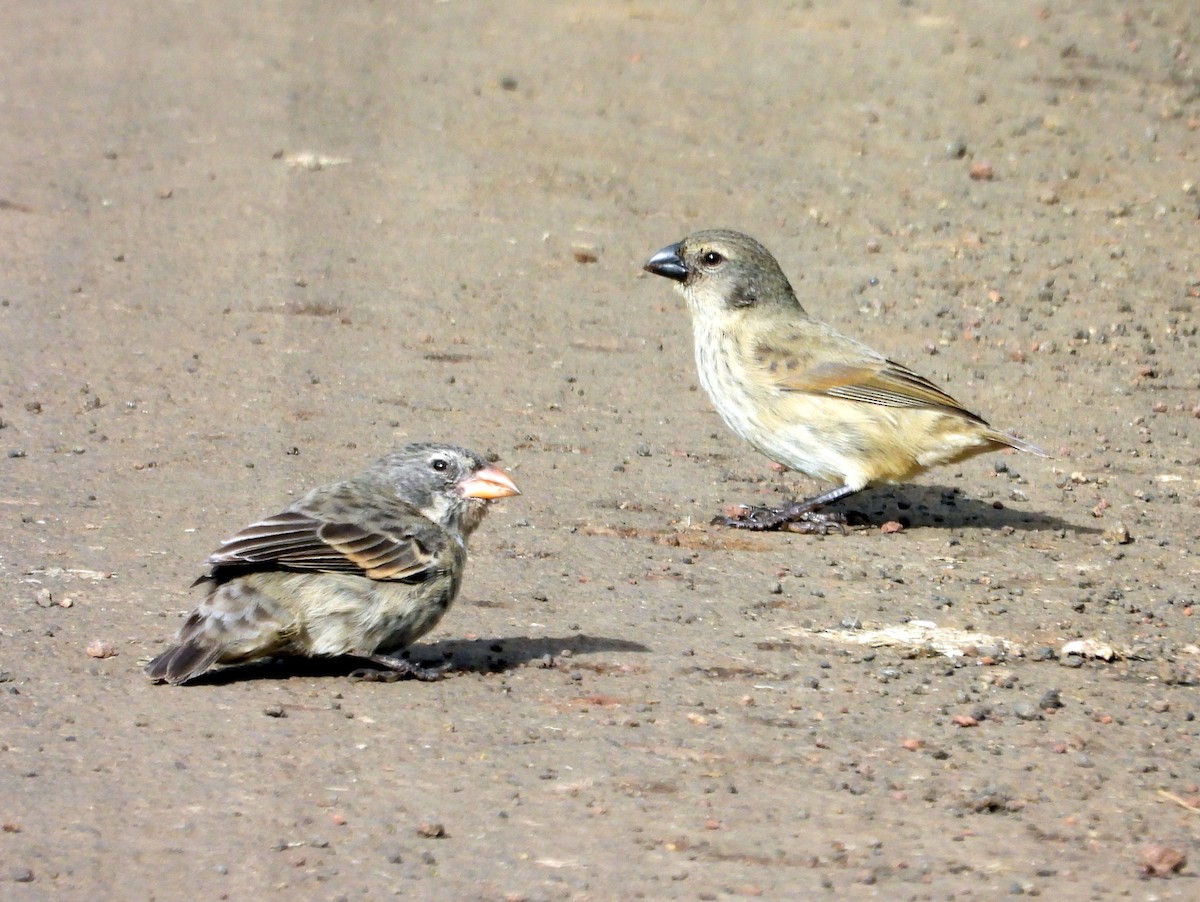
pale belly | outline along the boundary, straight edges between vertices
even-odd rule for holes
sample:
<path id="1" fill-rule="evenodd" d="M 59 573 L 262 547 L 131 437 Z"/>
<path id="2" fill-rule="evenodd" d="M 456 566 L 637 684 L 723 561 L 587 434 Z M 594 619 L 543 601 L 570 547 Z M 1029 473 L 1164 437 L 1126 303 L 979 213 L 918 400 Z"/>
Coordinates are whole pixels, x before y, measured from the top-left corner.
<path id="1" fill-rule="evenodd" d="M 753 386 L 732 339 L 723 333 L 697 334 L 695 350 L 700 381 L 721 418 L 737 434 L 774 461 L 813 478 L 858 489 L 871 484 L 906 481 L 931 466 L 958 461 L 995 447 L 972 422 L 931 409 L 892 408 L 818 395 Z"/>

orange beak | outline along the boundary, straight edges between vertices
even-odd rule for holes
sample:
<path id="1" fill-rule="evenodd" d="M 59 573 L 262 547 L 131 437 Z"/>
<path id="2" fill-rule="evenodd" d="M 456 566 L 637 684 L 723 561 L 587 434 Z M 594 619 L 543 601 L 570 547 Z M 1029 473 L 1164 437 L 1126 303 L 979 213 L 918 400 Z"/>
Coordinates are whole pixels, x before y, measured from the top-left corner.
<path id="1" fill-rule="evenodd" d="M 489 466 L 476 471 L 458 486 L 463 497 L 493 500 L 521 494 L 519 490 L 507 473 L 497 467 Z"/>

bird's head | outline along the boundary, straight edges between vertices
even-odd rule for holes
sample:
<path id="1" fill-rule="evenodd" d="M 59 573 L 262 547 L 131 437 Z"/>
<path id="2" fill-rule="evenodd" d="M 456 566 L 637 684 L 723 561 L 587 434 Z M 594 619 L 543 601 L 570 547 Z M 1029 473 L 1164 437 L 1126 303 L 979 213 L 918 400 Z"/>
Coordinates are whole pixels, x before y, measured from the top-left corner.
<path id="1" fill-rule="evenodd" d="M 686 298 L 694 315 L 715 314 L 773 306 L 799 308 L 799 304 L 789 283 L 775 259 L 766 248 L 747 235 L 731 230 L 707 230 L 698 232 L 657 252 L 643 265 L 646 271 L 674 280 Z"/>
<path id="2" fill-rule="evenodd" d="M 458 446 L 434 443 L 409 444 L 380 461 L 388 479 L 399 497 L 412 505 L 429 519 L 465 539 L 478 526 L 490 502 L 521 493 L 510 476 L 503 470 L 490 463 L 480 454 Z"/>

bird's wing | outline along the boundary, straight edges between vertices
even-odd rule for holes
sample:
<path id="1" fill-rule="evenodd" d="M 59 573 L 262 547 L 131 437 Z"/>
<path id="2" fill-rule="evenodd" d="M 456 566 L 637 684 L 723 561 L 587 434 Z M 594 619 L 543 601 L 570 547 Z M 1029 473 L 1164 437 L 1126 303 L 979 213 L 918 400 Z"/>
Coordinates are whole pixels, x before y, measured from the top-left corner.
<path id="1" fill-rule="evenodd" d="M 851 359 L 830 359 L 819 353 L 797 354 L 792 342 L 761 341 L 755 348 L 755 356 L 769 380 L 782 390 L 820 395 L 892 407 L 940 409 L 983 423 L 982 418 L 964 408 L 953 398 L 933 383 L 899 363 L 874 354 L 865 346 L 861 347 L 862 353 L 852 355 Z"/>
<path id="2" fill-rule="evenodd" d="M 223 567 L 232 570 L 270 568 L 289 570 L 349 573 L 377 580 L 409 581 L 419 579 L 435 566 L 440 543 L 435 525 L 395 518 L 383 526 L 370 528 L 351 522 L 335 522 L 311 516 L 302 510 L 290 509 L 250 525 L 226 541 L 206 560 L 216 577 Z"/>

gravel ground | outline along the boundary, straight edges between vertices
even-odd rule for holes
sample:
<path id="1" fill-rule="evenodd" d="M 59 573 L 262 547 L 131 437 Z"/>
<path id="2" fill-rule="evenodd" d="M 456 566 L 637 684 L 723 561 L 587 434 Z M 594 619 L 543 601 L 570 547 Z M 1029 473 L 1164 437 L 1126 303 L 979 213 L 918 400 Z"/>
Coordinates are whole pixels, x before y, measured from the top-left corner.
<path id="1" fill-rule="evenodd" d="M 170 2 L 8 3 L 0 30 L 0 256 L 0 584 L 7 602 L 0 631 L 0 895 L 7 899 L 885 899 L 1194 899 L 1200 896 L 1200 759 L 1196 749 L 1200 411 L 1200 15 L 1194 2 L 710 2 Z M 447 439 L 496 453 L 525 492 L 495 509 L 475 539 L 462 598 L 413 657 L 454 666 L 443 682 L 352 683 L 350 662 L 266 662 L 179 688 L 150 685 L 141 672 L 197 597 L 187 588 L 219 538 L 407 440 Z M 747 534 L 706 525 L 723 504 L 811 493 L 816 485 L 773 468 L 725 429 L 696 385 L 687 312 L 665 282 L 639 272 L 650 253 L 700 227 L 739 227 L 774 250 L 810 311 L 934 379 L 970 407 L 1052 452 L 1053 460 L 995 454 L 854 500 L 868 525 L 841 536 Z"/>

